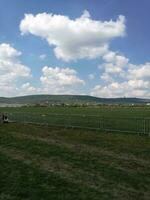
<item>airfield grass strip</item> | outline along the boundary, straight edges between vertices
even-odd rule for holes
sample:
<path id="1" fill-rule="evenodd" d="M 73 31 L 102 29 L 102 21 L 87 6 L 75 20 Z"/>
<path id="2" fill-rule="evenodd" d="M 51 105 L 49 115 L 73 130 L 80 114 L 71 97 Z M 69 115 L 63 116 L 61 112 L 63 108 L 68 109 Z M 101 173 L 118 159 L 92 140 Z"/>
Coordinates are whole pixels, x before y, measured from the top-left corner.
<path id="1" fill-rule="evenodd" d="M 2 126 L 0 130 L 1 131 L 5 130 L 7 127 L 7 132 L 10 131 L 12 132 L 12 130 L 19 132 L 19 128 L 21 131 L 21 133 L 36 135 L 38 135 L 42 137 L 52 137 L 56 139 L 62 139 L 69 143 L 72 142 L 76 143 L 85 144 L 95 147 L 101 147 L 105 148 L 112 150 L 126 151 L 127 153 L 138 154 L 139 150 L 141 152 L 142 148 L 150 150 L 150 138 L 146 136 L 141 137 L 136 135 L 124 134 L 102 134 L 101 132 L 95 131 L 86 131 L 78 129 L 79 130 L 73 129 L 69 129 L 54 127 L 48 127 L 35 125 L 31 125 L 25 124 L 27 125 L 13 123 L 15 124 L 10 124 Z M 143 154 L 148 156 L 146 157 L 149 158 L 149 150 L 146 155 L 146 152 Z M 121 145 L 125 143 L 127 145 Z M 143 152 L 140 156 L 142 156 Z"/>
<path id="2" fill-rule="evenodd" d="M 55 145 L 49 145 L 44 143 L 40 141 L 35 141 L 27 139 L 14 138 L 14 136 L 10 135 L 6 136 L 5 134 L 5 138 L 3 135 L 3 140 L 1 145 L 5 146 L 6 147 L 11 147 L 19 149 L 25 151 L 34 155 L 38 155 L 48 159 L 52 158 L 61 160 L 63 162 L 67 162 L 74 167 L 79 168 L 79 167 L 89 172 L 92 171 L 95 173 L 95 171 L 99 173 L 104 179 L 112 180 L 113 181 L 118 182 L 118 181 L 126 187 L 130 186 L 132 188 L 142 190 L 146 192 L 148 189 L 149 183 L 146 174 L 141 175 L 133 173 L 126 172 L 126 171 L 109 165 L 101 161 L 94 157 L 92 159 L 91 154 L 88 158 L 87 156 L 84 158 L 85 155 L 80 155 L 74 154 L 74 152 L 69 151 L 63 147 L 58 147 Z M 84 160 L 81 160 L 83 156 Z M 144 180 L 144 185 L 143 183 Z"/>
<path id="3" fill-rule="evenodd" d="M 71 151 L 75 153 L 79 154 L 82 156 L 93 156 L 94 154 L 94 157 L 101 160 L 101 163 L 103 160 L 103 163 L 110 164 L 110 160 L 114 159 L 113 160 L 113 167 L 115 163 L 116 164 L 115 166 L 126 170 L 127 171 L 135 172 L 135 168 L 136 168 L 136 172 L 141 172 L 141 170 L 150 170 L 150 162 L 146 161 L 142 159 L 137 159 L 133 156 L 129 156 L 121 155 L 121 156 L 111 151 L 107 151 L 103 149 L 98 148 L 90 147 L 89 146 L 84 144 L 80 145 L 68 143 L 64 141 L 57 138 L 58 139 L 55 139 L 51 137 L 43 137 L 36 135 L 27 134 L 16 132 L 11 132 L 12 135 L 16 135 L 14 136 L 21 139 L 30 139 L 28 140 L 43 142 L 49 145 L 54 145 L 62 147 L 62 146 L 68 150 L 66 151 Z"/>
<path id="4" fill-rule="evenodd" d="M 10 159 L 21 162 L 23 164 L 28 165 L 26 166 L 31 166 L 37 169 L 47 172 L 51 174 L 51 173 L 67 181 L 67 182 L 71 182 L 73 184 L 77 184 L 78 186 L 82 185 L 82 187 L 86 188 L 87 191 L 94 191 L 98 194 L 99 197 L 103 197 L 103 194 L 107 193 L 106 197 L 107 196 L 111 197 L 111 199 L 125 199 L 130 196 L 130 197 L 133 196 L 134 198 L 141 197 L 144 199 L 148 199 L 149 194 L 146 192 L 137 191 L 131 188 L 127 188 L 122 186 L 123 185 L 117 185 L 110 181 L 108 182 L 101 180 L 103 179 L 98 180 L 101 181 L 99 185 L 99 187 L 93 187 L 92 184 L 91 179 L 90 182 L 85 182 L 88 180 L 84 180 L 80 181 L 79 177 L 75 179 L 71 179 L 76 177 L 69 177 L 64 170 L 64 172 L 60 171 L 62 172 L 57 171 L 56 166 L 52 166 L 52 165 L 53 164 L 46 160 L 44 160 L 41 158 L 40 157 L 37 163 L 37 157 L 35 157 L 33 158 L 28 155 L 28 156 L 22 152 L 16 150 L 10 149 L 7 148 L 7 149 L 0 148 L 1 155 L 2 154 L 3 154 L 8 157 L 9 161 Z M 88 174 L 82 174 L 84 176 Z M 80 176 L 81 176 L 80 172 L 79 175 Z M 93 180 L 94 182 L 94 178 L 93 176 Z M 89 198 L 84 198 L 87 199 Z M 91 198 L 94 199 L 96 198 Z"/>
<path id="5" fill-rule="evenodd" d="M 112 194 L 108 190 L 107 193 L 104 191 L 98 191 L 92 188 L 83 185 L 79 183 L 75 183 L 52 172 L 37 168 L 33 165 L 26 162 L 21 162 L 24 160 L 19 160 L 18 157 L 12 158 L 10 156 L 0 153 L 0 159 L 2 165 L 0 165 L 0 181 L 0 198 L 1 200 L 4 196 L 4 200 L 7 195 L 8 199 L 21 200 L 29 199 L 33 200 L 42 199 L 46 200 L 53 199 L 59 200 L 63 199 L 68 200 L 72 199 L 73 200 L 79 199 L 84 200 L 88 199 L 89 200 L 93 199 L 98 200 L 100 196 L 104 199 L 108 199 L 110 198 L 114 199 Z"/>
<path id="6" fill-rule="evenodd" d="M 114 159 L 118 158 L 121 159 L 121 163 L 122 161 L 123 160 L 127 165 L 128 163 L 124 161 L 124 158 L 125 157 L 121 156 L 118 157 L 117 154 L 113 154 L 107 151 L 105 151 L 98 149 L 89 148 L 88 146 L 83 146 L 85 145 L 79 146 L 74 146 L 71 144 L 65 143 L 61 141 L 55 141 L 54 139 L 40 138 L 38 137 L 37 139 L 37 136 L 35 137 L 28 134 L 29 135 L 26 135 L 14 132 L 15 133 L 11 133 L 14 135 L 14 134 L 22 140 L 23 138 L 28 139 L 46 142 L 46 143 L 50 144 L 52 143 L 53 145 L 68 148 L 65 150 L 69 151 L 67 150 L 76 151 L 74 152 L 79 153 L 79 151 L 81 156 L 83 155 L 80 153 L 87 153 L 92 155 L 93 153 L 94 155 L 94 156 L 98 158 L 99 154 L 102 161 L 103 157 L 104 157 L 105 161 L 106 161 L 113 158 L 114 161 L 118 161 Z M 139 160 L 135 159 L 131 160 L 126 158 L 125 160 L 132 164 L 134 168 L 134 165 L 140 169 L 142 166 L 145 169 L 146 166 L 150 164 L 149 162 L 143 160 Z"/>
<path id="7" fill-rule="evenodd" d="M 85 131 L 69 129 L 45 127 L 29 125 L 21 125 L 21 129 L 20 131 L 20 126 L 17 124 L 9 124 L 9 126 L 7 126 L 7 132 L 11 132 L 10 133 L 14 132 L 14 134 L 23 135 L 23 134 L 33 138 L 37 138 L 39 136 L 42 140 L 46 140 L 50 142 L 54 142 L 54 144 L 58 144 L 66 146 L 71 147 L 75 146 L 75 149 L 77 149 L 80 151 L 84 149 L 89 149 L 89 154 L 92 150 L 95 151 L 100 151 L 100 150 L 108 155 L 124 159 L 131 160 L 137 162 L 145 164 L 143 165 L 150 164 L 150 138 L 148 137 L 144 137 L 128 135 L 116 134 L 104 134 L 97 132 Z M 2 130 L 1 128 L 0 132 L 6 132 L 5 129 L 5 125 Z"/>
<path id="8" fill-rule="evenodd" d="M 91 156 L 91 158 L 94 154 L 95 159 L 100 159 L 102 164 L 102 160 L 104 164 L 110 164 L 110 160 L 114 159 L 113 160 L 114 164 L 119 164 L 114 167 L 116 167 L 124 169 L 124 167 L 121 167 L 122 164 L 126 166 L 125 170 L 131 171 L 135 172 L 134 167 L 138 168 L 137 169 L 136 171 L 141 170 L 149 170 L 150 168 L 150 163 L 146 161 L 140 160 L 140 162 L 137 162 L 137 160 L 133 160 L 127 159 L 124 160 L 123 156 L 121 157 L 119 156 L 118 158 L 117 154 L 110 154 L 110 152 L 106 151 L 101 150 L 103 149 L 94 149 L 90 148 L 86 145 L 79 146 L 75 146 L 71 144 L 65 143 L 61 141 L 56 141 L 53 139 L 42 138 L 35 136 L 17 133 L 16 132 L 12 132 L 11 134 L 9 133 L 13 138 L 15 134 L 15 138 L 20 140 L 24 142 L 24 140 L 30 141 L 30 140 L 34 142 L 35 145 L 37 141 L 38 142 L 42 142 L 40 144 L 46 143 L 48 146 L 51 145 L 57 148 L 61 148 L 62 150 L 62 146 L 66 152 L 70 151 L 69 152 L 74 154 L 74 153 L 80 156 L 87 157 Z M 60 150 L 59 152 L 61 152 Z"/>
<path id="9" fill-rule="evenodd" d="M 81 183 L 81 184 L 89 187 L 90 188 L 99 189 L 86 178 L 87 173 L 85 172 L 81 169 L 74 169 L 69 165 L 60 161 L 55 161 L 55 162 L 49 159 L 44 158 L 38 155 L 32 155 L 23 151 L 17 150 L 19 149 L 6 148 L 0 147 L 0 153 L 5 155 L 12 159 L 21 161 L 25 164 L 33 166 L 45 171 L 56 174 L 75 183 Z M 100 180 L 102 185 L 104 182 L 106 182 L 102 177 Z M 94 174 L 88 174 L 89 176 Z M 93 177 L 92 177 L 93 179 L 95 178 Z M 82 180 L 81 178 L 82 176 Z"/>

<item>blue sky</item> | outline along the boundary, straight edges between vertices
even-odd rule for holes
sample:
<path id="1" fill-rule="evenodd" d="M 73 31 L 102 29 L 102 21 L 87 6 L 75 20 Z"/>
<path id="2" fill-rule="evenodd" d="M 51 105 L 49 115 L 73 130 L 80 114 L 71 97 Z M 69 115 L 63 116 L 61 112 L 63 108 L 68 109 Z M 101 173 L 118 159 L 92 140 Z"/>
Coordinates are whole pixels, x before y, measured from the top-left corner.
<path id="1" fill-rule="evenodd" d="M 125 0 L 68 0 L 29 0 L 0 0 L 0 96 L 15 96 L 40 93 L 57 94 L 85 94 L 103 97 L 119 97 L 126 96 L 150 98 L 150 60 L 149 56 L 150 48 L 149 42 L 150 28 L 149 24 L 150 14 L 150 0 Z"/>

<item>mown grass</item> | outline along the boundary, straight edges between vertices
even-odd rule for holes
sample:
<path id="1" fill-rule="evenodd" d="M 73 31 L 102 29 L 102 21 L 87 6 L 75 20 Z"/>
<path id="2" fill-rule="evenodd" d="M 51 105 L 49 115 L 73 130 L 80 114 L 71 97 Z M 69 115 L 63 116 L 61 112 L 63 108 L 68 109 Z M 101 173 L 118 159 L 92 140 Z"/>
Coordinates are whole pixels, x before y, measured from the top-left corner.
<path id="1" fill-rule="evenodd" d="M 129 132 L 143 134 L 150 134 L 150 106 L 133 107 L 129 106 L 101 106 L 99 107 L 75 107 L 77 108 L 71 107 L 51 107 L 47 108 L 43 107 L 32 107 L 10 108 L 0 108 L 0 112 L 6 112 L 9 118 L 9 120 L 19 122 L 25 122 L 42 123 L 52 125 L 72 127 L 79 127 L 93 129 L 98 129 L 103 131 L 107 131 L 109 130 L 114 131 Z"/>
<path id="2" fill-rule="evenodd" d="M 49 127 L 30 125 L 21 125 L 13 123 L 15 124 L 6 124 L 0 126 L 0 199 L 28 200 L 37 199 L 74 200 L 88 200 L 111 199 L 149 199 L 150 195 L 150 141 L 149 137 L 126 134 L 113 134 L 109 133 L 105 134 L 98 132 L 53 127 Z"/>
<path id="3" fill-rule="evenodd" d="M 150 106 L 126 106 L 119 106 L 116 105 L 112 106 L 103 106 L 95 107 L 97 106 L 85 107 L 31 107 L 11 108 L 0 108 L 0 112 L 8 112 L 13 113 L 17 112 L 28 113 L 43 114 L 66 114 L 71 115 L 69 114 L 88 115 L 96 115 L 104 117 L 115 118 L 113 117 L 120 118 L 145 118 L 150 117 Z"/>

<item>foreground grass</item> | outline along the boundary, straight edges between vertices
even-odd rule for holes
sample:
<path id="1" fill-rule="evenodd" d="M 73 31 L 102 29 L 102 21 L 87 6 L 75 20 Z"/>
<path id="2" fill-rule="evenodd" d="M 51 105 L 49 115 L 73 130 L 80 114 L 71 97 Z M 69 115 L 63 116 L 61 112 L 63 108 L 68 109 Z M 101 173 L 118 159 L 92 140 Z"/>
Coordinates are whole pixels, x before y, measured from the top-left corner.
<path id="1" fill-rule="evenodd" d="M 118 134 L 104 134 L 97 132 L 70 129 L 45 127 L 32 125 L 9 124 L 0 126 L 0 200 L 5 199 L 24 200 L 37 199 L 73 200 L 79 200 L 122 199 L 149 199 L 150 197 L 150 139 L 146 137 L 132 135 Z"/>

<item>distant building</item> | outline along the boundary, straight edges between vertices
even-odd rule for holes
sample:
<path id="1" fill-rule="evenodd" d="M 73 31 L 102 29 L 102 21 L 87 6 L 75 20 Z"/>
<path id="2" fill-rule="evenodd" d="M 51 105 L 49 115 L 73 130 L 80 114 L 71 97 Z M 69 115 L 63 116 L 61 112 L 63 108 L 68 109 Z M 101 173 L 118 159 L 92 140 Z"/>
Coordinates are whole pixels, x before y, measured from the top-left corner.
<path id="1" fill-rule="evenodd" d="M 0 103 L 0 107 L 18 107 L 27 106 L 24 104 L 10 104 L 4 103 Z"/>

